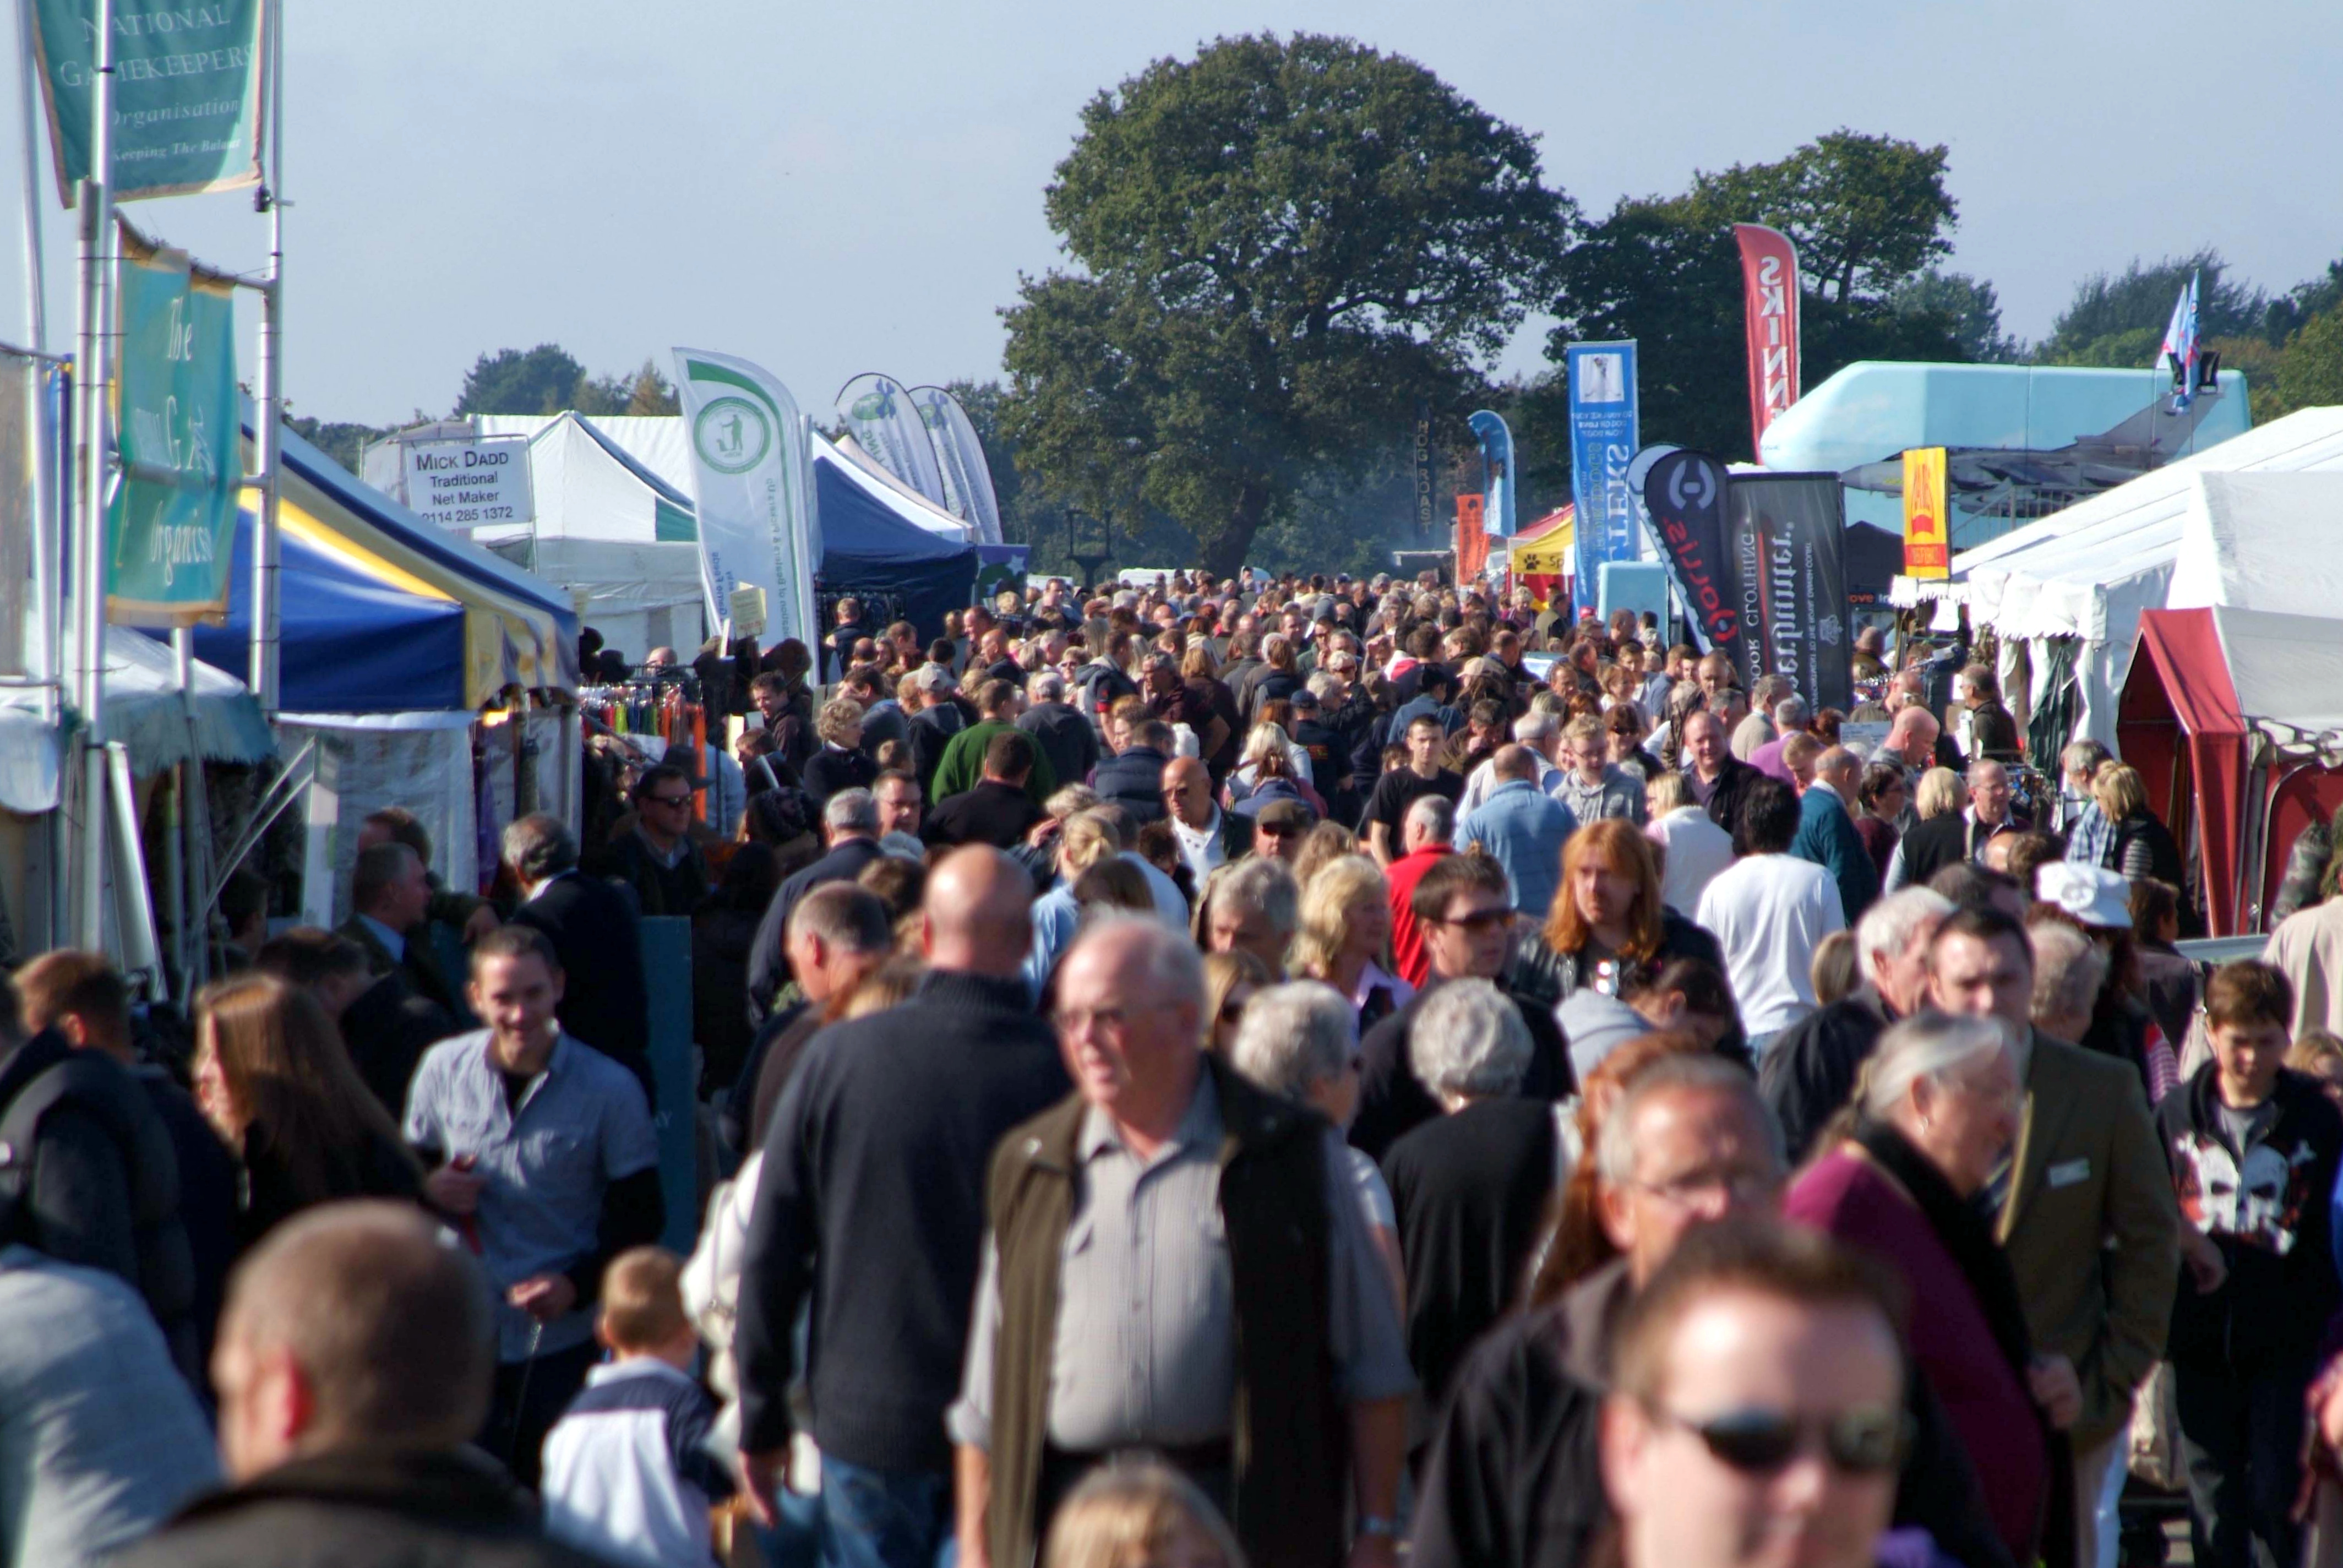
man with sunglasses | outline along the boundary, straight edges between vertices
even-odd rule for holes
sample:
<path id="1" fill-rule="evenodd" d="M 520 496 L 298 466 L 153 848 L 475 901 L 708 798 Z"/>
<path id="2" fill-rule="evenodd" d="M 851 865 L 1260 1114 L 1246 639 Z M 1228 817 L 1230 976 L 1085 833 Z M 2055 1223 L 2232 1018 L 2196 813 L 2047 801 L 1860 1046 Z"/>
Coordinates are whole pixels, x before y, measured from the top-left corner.
<path id="1" fill-rule="evenodd" d="M 705 860 L 692 837 L 696 790 L 692 778 L 683 768 L 663 763 L 646 769 L 631 795 L 635 819 L 631 830 L 618 839 L 608 849 L 603 873 L 634 890 L 642 917 L 689 916 L 707 897 L 710 886 Z"/>
<path id="2" fill-rule="evenodd" d="M 1870 1568 L 1891 1516 L 1907 1425 L 1902 1397 L 1909 1376 L 1895 1291 L 1874 1264 L 1821 1236 L 1773 1222 L 1740 1221 L 1716 1227 L 1685 1242 L 1628 1311 L 1616 1343 L 1617 1384 L 1602 1412 L 1600 1443 L 1604 1482 L 1619 1515 L 1620 1558 L 1627 1568 Z"/>
<path id="3" fill-rule="evenodd" d="M 1708 1054 L 1664 1056 L 1629 1078 L 1584 1158 L 1595 1165 L 1595 1219 L 1615 1259 L 1574 1280 L 1559 1276 L 1550 1257 L 1534 1269 L 1527 1309 L 1486 1334 L 1451 1380 L 1451 1399 L 1428 1461 L 1420 1472 L 1412 1562 L 1420 1568 L 1503 1562 L 1520 1568 L 1580 1568 L 1614 1519 L 1599 1471 L 1596 1437 L 1604 1398 L 1612 1391 L 1622 1325 L 1643 1292 L 1689 1240 L 1719 1224 L 1775 1214 L 1785 1172 L 1777 1128 L 1745 1069 Z M 1969 1462 L 1924 1386 L 1916 1382 L 1904 1399 L 1915 1413 L 1915 1440 L 1901 1475 L 1896 1518 L 1926 1527 L 1943 1554 L 1971 1568 L 2013 1568 L 1985 1516 Z"/>

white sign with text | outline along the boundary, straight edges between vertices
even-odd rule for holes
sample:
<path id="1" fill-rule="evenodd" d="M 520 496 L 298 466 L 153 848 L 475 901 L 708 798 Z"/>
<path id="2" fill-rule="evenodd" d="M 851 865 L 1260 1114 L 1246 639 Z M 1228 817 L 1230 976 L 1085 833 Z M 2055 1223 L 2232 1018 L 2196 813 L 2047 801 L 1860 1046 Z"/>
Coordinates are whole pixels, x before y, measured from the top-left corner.
<path id="1" fill-rule="evenodd" d="M 527 437 L 505 437 L 410 442 L 401 447 L 401 474 L 405 503 L 412 511 L 443 528 L 456 532 L 524 523 L 534 517 Z"/>

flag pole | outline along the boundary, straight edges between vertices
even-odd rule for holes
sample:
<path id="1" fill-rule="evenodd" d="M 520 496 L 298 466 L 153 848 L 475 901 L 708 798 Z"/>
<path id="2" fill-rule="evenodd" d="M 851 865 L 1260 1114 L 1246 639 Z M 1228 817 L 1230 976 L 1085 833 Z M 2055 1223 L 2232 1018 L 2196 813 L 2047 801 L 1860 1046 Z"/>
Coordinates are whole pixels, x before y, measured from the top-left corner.
<path id="1" fill-rule="evenodd" d="M 281 467 L 283 244 L 282 197 L 283 5 L 267 4 L 266 53 L 268 85 L 268 175 L 258 199 L 269 221 L 269 259 L 261 295 L 260 347 L 257 377 L 256 452 L 261 494 L 252 548 L 251 637 L 248 685 L 265 718 L 274 722 L 279 709 L 280 600 L 279 475 Z"/>
<path id="2" fill-rule="evenodd" d="M 107 559 L 106 515 L 112 467 L 108 402 L 115 349 L 112 307 L 113 266 L 116 250 L 111 177 L 115 61 L 114 0 L 96 0 L 95 67 L 91 85 L 91 175 L 80 186 L 77 388 L 81 410 L 77 422 L 80 531 L 75 577 L 76 601 L 76 695 L 81 724 L 79 942 L 85 950 L 105 950 L 108 770 L 103 725 Z"/>

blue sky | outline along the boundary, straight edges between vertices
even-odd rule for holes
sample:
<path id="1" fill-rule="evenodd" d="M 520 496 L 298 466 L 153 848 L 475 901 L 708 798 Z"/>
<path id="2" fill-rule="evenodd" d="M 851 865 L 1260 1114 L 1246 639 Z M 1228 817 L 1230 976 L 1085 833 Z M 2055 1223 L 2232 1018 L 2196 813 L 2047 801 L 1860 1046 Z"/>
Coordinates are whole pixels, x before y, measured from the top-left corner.
<path id="1" fill-rule="evenodd" d="M 1961 216 L 1953 265 L 1996 284 L 2010 329 L 2041 336 L 2082 273 L 2214 243 L 2248 280 L 2283 288 L 2342 254 L 2343 37 L 2328 0 L 2219 6 L 2002 0 L 1805 4 L 1196 4 L 1085 5 L 898 0 L 850 7 L 690 0 L 654 5 L 528 0 L 416 0 L 396 5 L 295 5 L 287 34 L 287 389 L 300 413 L 378 423 L 447 408 L 479 351 L 558 340 L 599 373 L 685 343 L 762 361 L 814 412 L 862 369 L 922 382 L 998 373 L 1001 305 L 1058 256 L 1040 196 L 1089 96 L 1146 64 L 1226 33 L 1335 31 L 1422 61 L 1491 112 L 1541 135 L 1545 175 L 1597 214 L 1622 195 L 1680 190 L 1694 169 L 1775 157 L 1838 125 L 1947 146 Z M 137 204 L 140 223 L 224 266 L 257 265 L 264 228 L 240 194 Z M 0 335 L 22 337 L 18 117 L 11 103 L 0 137 L 9 214 Z M 71 328 L 68 222 L 45 187 L 53 344 Z M 1533 327 L 1500 367 L 1532 372 L 1543 363 L 1543 328 Z"/>

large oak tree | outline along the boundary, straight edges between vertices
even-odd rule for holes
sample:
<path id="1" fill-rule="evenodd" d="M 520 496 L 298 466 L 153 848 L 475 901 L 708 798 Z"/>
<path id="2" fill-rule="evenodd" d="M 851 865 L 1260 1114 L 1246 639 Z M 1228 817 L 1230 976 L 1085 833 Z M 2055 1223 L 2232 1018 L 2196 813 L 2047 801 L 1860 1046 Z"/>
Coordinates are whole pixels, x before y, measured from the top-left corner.
<path id="1" fill-rule="evenodd" d="M 1054 498 L 1110 517 L 1157 507 L 1190 529 L 1212 571 L 1233 571 L 1266 520 L 1284 512 L 1304 477 L 1363 468 L 1400 438 L 1419 399 L 1452 416 L 1531 308 L 1550 296 L 1551 266 L 1569 240 L 1574 212 L 1567 197 L 1542 184 L 1534 137 L 1491 116 L 1419 65 L 1342 38 L 1302 35 L 1220 39 L 1190 60 L 1160 60 L 1085 106 L 1081 135 L 1046 192 L 1046 214 L 1073 266 L 1021 280 L 1020 302 L 1005 310 L 1010 387 L 1000 415 L 1025 468 Z"/>

